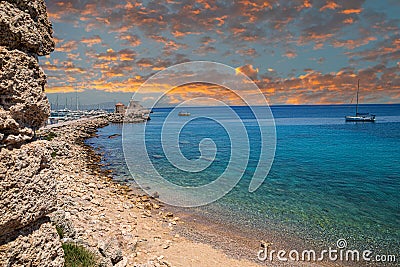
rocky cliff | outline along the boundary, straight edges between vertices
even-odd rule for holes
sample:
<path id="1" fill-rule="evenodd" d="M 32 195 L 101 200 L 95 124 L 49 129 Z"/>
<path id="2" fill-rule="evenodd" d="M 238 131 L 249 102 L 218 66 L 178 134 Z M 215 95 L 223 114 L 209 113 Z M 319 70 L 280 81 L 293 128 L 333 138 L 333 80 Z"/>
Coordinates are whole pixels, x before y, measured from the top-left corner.
<path id="1" fill-rule="evenodd" d="M 13 146 L 20 145 L 33 138 L 34 131 L 45 123 L 50 113 L 50 109 L 48 101 L 44 91 L 44 87 L 46 83 L 46 77 L 44 73 L 41 69 L 38 62 L 38 56 L 46 55 L 54 50 L 54 42 L 51 37 L 52 33 L 51 23 L 48 21 L 44 0 L 9 0 L 5 1 L 0 1 L 0 134 L 0 146 Z"/>
<path id="2" fill-rule="evenodd" d="M 52 38 L 52 26 L 48 19 L 44 0 L 2 0 L 0 4 L 0 266 L 64 266 L 63 253 L 58 235 L 47 215 L 55 209 L 56 203 L 56 169 L 51 165 L 52 155 L 52 149 L 48 141 L 33 141 L 35 130 L 45 124 L 50 112 L 49 102 L 44 92 L 46 77 L 38 62 L 38 56 L 49 55 L 54 49 L 54 42 Z"/>

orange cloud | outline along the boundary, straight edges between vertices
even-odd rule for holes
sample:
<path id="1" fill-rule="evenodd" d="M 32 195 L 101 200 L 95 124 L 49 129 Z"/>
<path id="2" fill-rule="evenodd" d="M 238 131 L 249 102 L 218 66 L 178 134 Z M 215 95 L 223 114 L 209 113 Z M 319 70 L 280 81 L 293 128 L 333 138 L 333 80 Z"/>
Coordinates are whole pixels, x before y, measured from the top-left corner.
<path id="1" fill-rule="evenodd" d="M 172 35 L 177 38 L 186 36 L 188 34 L 183 33 L 185 32 L 181 32 L 177 30 L 170 33 L 172 34 Z"/>
<path id="2" fill-rule="evenodd" d="M 293 58 L 297 57 L 297 53 L 294 51 L 286 51 L 285 56 L 288 58 Z"/>
<path id="3" fill-rule="evenodd" d="M 191 83 L 174 88 L 164 95 L 162 101 L 161 99 L 161 104 L 174 105 L 179 104 L 187 100 L 191 100 L 191 104 L 198 106 L 210 106 L 210 101 L 198 99 L 196 101 L 195 98 L 210 98 L 218 100 L 228 105 L 245 105 L 244 101 L 237 95 L 232 91 L 226 88 L 216 85 L 212 84 L 198 83 Z M 255 92 L 248 91 L 244 94 L 252 94 Z"/>
<path id="4" fill-rule="evenodd" d="M 141 43 L 141 41 L 137 35 L 132 35 L 124 34 L 119 36 L 120 39 L 125 41 L 124 44 L 136 47 L 137 45 L 138 47 Z"/>
<path id="5" fill-rule="evenodd" d="M 126 50 L 122 50 L 119 52 L 120 60 L 123 61 L 133 61 L 135 59 L 136 55 L 137 54 L 133 51 L 125 49 Z"/>
<path id="6" fill-rule="evenodd" d="M 258 74 L 259 70 L 258 68 L 254 68 L 253 65 L 249 64 L 235 68 L 237 74 L 238 73 L 240 72 L 246 75 L 252 79 L 256 79 Z"/>
<path id="7" fill-rule="evenodd" d="M 78 42 L 74 40 L 69 40 L 71 41 L 63 42 L 57 46 L 56 47 L 56 51 L 59 52 L 63 52 L 68 53 L 74 51 L 78 49 Z"/>
<path id="8" fill-rule="evenodd" d="M 349 14 L 359 14 L 361 13 L 363 9 L 361 8 L 359 9 L 350 9 L 342 10 L 340 13 L 348 15 Z"/>
<path id="9" fill-rule="evenodd" d="M 333 1 L 328 1 L 324 6 L 320 8 L 320 11 L 325 11 L 323 10 L 329 9 L 333 10 L 338 8 L 341 6 L 339 5 Z"/>
<path id="10" fill-rule="evenodd" d="M 46 93 L 64 93 L 79 92 L 83 92 L 84 90 L 83 88 L 75 87 L 71 85 L 66 85 L 64 86 L 56 86 L 46 87 L 46 90 L 45 88 Z"/>
<path id="11" fill-rule="evenodd" d="M 303 6 L 306 8 L 311 8 L 312 6 L 312 5 L 309 0 L 304 0 Z"/>
<path id="12" fill-rule="evenodd" d="M 332 43 L 334 47 L 345 47 L 351 49 L 353 49 L 367 44 L 373 41 L 376 41 L 377 39 L 377 38 L 373 36 L 370 36 L 363 39 L 351 40 L 336 40 Z"/>
<path id="13" fill-rule="evenodd" d="M 97 54 L 97 59 L 101 60 L 114 61 L 118 59 L 118 55 L 114 50 L 110 48 L 111 49 L 107 49 L 106 53 L 100 53 L 98 56 Z"/>
<path id="14" fill-rule="evenodd" d="M 357 79 L 360 79 L 363 92 L 361 99 L 364 103 L 370 103 L 383 102 L 389 95 L 392 102 L 396 102 L 395 98 L 397 93 L 400 88 L 400 77 L 396 72 L 395 67 L 391 68 L 386 68 L 383 66 L 379 65 L 374 67 L 364 69 L 356 72 L 352 69 L 343 69 L 335 73 L 323 74 L 319 72 L 311 70 L 307 73 L 296 78 L 286 79 L 282 81 L 280 89 L 277 83 L 260 84 L 259 87 L 266 88 L 276 87 L 274 94 L 269 96 L 270 102 L 284 104 L 338 104 L 349 103 L 355 93 L 356 89 Z M 397 102 L 400 100 L 397 95 Z M 379 72 L 383 75 L 378 75 Z"/>
<path id="15" fill-rule="evenodd" d="M 250 49 L 241 49 L 236 51 L 236 53 L 240 54 L 244 56 L 247 56 L 254 57 L 258 55 L 257 51 L 253 48 L 248 48 Z"/>
<path id="16" fill-rule="evenodd" d="M 344 20 L 343 23 L 346 24 L 353 24 L 354 23 L 354 19 L 352 18 L 348 18 Z"/>
<path id="17" fill-rule="evenodd" d="M 220 27 L 221 26 L 225 24 L 225 20 L 226 20 L 228 16 L 226 15 L 223 16 L 215 18 L 214 19 L 218 22 L 217 25 L 218 26 Z"/>
<path id="18" fill-rule="evenodd" d="M 98 35 L 93 36 L 88 38 L 85 38 L 81 39 L 81 42 L 85 44 L 89 47 L 91 47 L 96 44 L 101 44 L 102 42 L 102 40 L 100 36 Z"/>

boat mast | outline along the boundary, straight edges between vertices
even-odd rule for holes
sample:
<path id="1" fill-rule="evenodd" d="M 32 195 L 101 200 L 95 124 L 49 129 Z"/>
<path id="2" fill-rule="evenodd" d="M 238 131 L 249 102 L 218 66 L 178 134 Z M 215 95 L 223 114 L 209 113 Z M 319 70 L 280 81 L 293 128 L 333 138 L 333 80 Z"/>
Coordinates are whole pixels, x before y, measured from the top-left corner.
<path id="1" fill-rule="evenodd" d="M 59 114 L 59 96 L 57 93 L 56 98 L 56 115 L 58 118 Z"/>
<path id="2" fill-rule="evenodd" d="M 359 87 L 360 79 L 358 79 L 358 83 L 357 96 L 356 112 L 356 117 L 358 115 L 358 111 L 359 97 Z"/>
<path id="3" fill-rule="evenodd" d="M 76 88 L 76 109 L 78 112 L 79 108 L 78 95 L 78 91 Z"/>

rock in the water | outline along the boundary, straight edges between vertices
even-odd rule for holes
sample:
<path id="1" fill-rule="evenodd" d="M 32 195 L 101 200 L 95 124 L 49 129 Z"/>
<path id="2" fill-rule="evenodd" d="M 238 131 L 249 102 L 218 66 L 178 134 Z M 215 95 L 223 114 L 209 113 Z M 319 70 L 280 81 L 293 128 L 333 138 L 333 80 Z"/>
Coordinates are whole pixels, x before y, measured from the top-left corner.
<path id="1" fill-rule="evenodd" d="M 58 235 L 53 225 L 49 222 L 47 218 L 44 218 L 14 233 L 4 236 L 0 240 L 0 266 L 9 266 L 18 267 L 29 266 L 52 267 L 59 267 L 64 265 L 64 255 L 60 240 L 59 240 Z"/>
<path id="2" fill-rule="evenodd" d="M 55 171 L 50 169 L 51 151 L 51 147 L 47 141 L 39 141 L 22 146 L 20 149 L 8 150 L 3 148 L 0 153 L 0 236 L 12 231 L 25 226 L 36 221 L 40 218 L 53 211 L 56 205 L 56 186 Z"/>
<path id="3" fill-rule="evenodd" d="M 54 49 L 55 45 L 52 36 L 53 31 L 52 26 L 48 18 L 44 0 L 6 0 L 0 2 L 0 46 L 4 46 L 10 49 L 16 49 L 41 56 L 50 54 Z"/>

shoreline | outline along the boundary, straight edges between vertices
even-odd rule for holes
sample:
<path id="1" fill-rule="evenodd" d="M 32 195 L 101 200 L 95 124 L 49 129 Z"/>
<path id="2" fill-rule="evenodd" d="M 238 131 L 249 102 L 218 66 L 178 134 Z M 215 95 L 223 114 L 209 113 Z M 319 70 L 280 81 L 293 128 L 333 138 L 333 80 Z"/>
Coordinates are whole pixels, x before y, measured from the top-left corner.
<path id="1" fill-rule="evenodd" d="M 53 149 L 52 163 L 57 179 L 58 210 L 55 214 L 62 213 L 62 224 L 70 227 L 74 233 L 73 237 L 68 236 L 68 230 L 62 242 L 74 241 L 97 253 L 106 244 L 115 244 L 116 250 L 121 252 L 122 258 L 115 264 L 105 266 L 156 266 L 260 266 L 260 264 L 243 259 L 235 259 L 208 244 L 193 241 L 181 236 L 175 230 L 185 224 L 157 200 L 140 193 L 128 186 L 122 185 L 110 177 L 110 171 L 103 171 L 100 162 L 101 156 L 90 146 L 83 141 L 94 136 L 98 128 L 108 125 L 108 121 L 101 118 L 92 119 L 49 128 L 41 129 L 39 135 L 44 139 L 52 134 L 53 138 L 48 141 Z"/>
<path id="2" fill-rule="evenodd" d="M 262 262 L 257 259 L 257 253 L 260 249 L 262 243 L 271 243 L 270 249 L 283 249 L 287 251 L 294 249 L 301 251 L 309 249 L 313 249 L 317 252 L 324 248 L 328 248 L 330 246 L 306 237 L 297 237 L 290 233 L 290 229 L 280 228 L 279 225 L 266 225 L 265 230 L 265 235 L 257 235 L 257 232 L 248 228 L 244 228 L 239 225 L 223 219 L 219 221 L 217 217 L 212 217 L 203 215 L 201 210 L 190 210 L 166 205 L 166 210 L 171 211 L 178 216 L 183 223 L 176 227 L 173 231 L 184 237 L 190 241 L 209 245 L 213 248 L 222 252 L 231 258 L 245 260 L 249 261 L 259 266 L 271 265 L 271 262 Z M 115 182 L 131 186 L 134 191 L 144 194 L 140 187 L 131 180 L 123 179 L 125 173 L 121 176 L 113 172 L 118 173 L 118 169 L 119 164 L 113 166 L 112 162 L 107 161 L 107 151 L 102 148 L 101 143 L 107 140 L 107 137 L 118 135 L 113 131 L 109 132 L 98 135 L 103 140 L 99 143 L 94 142 L 90 144 L 91 147 L 102 154 L 102 169 L 111 170 L 114 178 Z M 297 262 L 291 262 L 291 266 L 364 266 L 360 263 L 352 262 L 342 262 L 338 263 L 326 260 L 310 262 L 303 261 Z M 276 259 L 272 266 L 285 266 L 285 264 L 279 263 Z M 331 246 L 335 246 L 335 241 Z M 209 216 L 213 213 L 208 212 Z M 216 211 L 214 206 L 214 212 Z"/>
<path id="3" fill-rule="evenodd" d="M 257 253 L 261 248 L 261 244 L 270 243 L 274 245 L 269 249 L 276 249 L 299 248 L 299 243 L 292 239 L 288 238 L 287 233 L 275 229 L 267 240 L 259 240 L 251 237 L 250 229 L 243 229 L 233 224 L 225 224 L 216 220 L 211 220 L 197 212 L 187 211 L 183 209 L 162 204 L 155 198 L 147 196 L 137 185 L 115 180 L 113 169 L 101 163 L 104 155 L 95 148 L 84 141 L 97 136 L 97 129 L 110 125 L 105 118 L 93 118 L 88 120 L 73 122 L 66 125 L 55 126 L 41 130 L 41 136 L 46 137 L 50 132 L 55 133 L 55 138 L 49 142 L 56 148 L 67 147 L 69 153 L 60 148 L 53 160 L 62 174 L 58 180 L 59 209 L 66 213 L 64 217 L 76 228 L 77 236 L 73 239 L 96 253 L 105 243 L 116 242 L 123 255 L 123 262 L 120 266 L 286 266 L 330 266 L 343 266 L 332 262 L 313 262 L 301 261 L 295 262 L 261 261 L 257 260 Z"/>
<path id="4" fill-rule="evenodd" d="M 278 248 L 285 249 L 292 248 L 295 243 L 297 248 L 301 247 L 301 241 L 292 239 L 287 240 L 287 233 L 281 233 L 277 228 L 273 231 L 269 232 L 268 239 L 265 240 L 249 237 L 254 236 L 251 230 L 244 230 L 233 224 L 227 225 L 221 222 L 214 221 L 209 221 L 207 217 L 202 215 L 198 212 L 187 211 L 183 208 L 176 207 L 165 205 L 152 198 L 157 204 L 165 208 L 165 212 L 172 212 L 179 217 L 179 222 L 173 222 L 177 227 L 170 229 L 174 236 L 176 234 L 183 237 L 188 241 L 207 245 L 233 259 L 241 261 L 246 261 L 252 265 L 245 265 L 241 264 L 240 266 L 263 266 L 267 265 L 278 266 L 285 266 L 285 263 L 273 262 L 263 262 L 257 259 L 257 253 L 261 248 L 261 244 L 269 243 L 273 244 L 276 242 Z M 145 194 L 138 185 L 123 181 L 114 180 L 113 170 L 117 170 L 116 169 L 100 163 L 104 155 L 99 156 L 98 147 L 86 144 L 98 157 L 99 168 L 108 173 L 110 178 L 115 183 L 130 187 L 133 192 L 138 195 Z M 317 263 L 309 262 L 291 262 L 292 266 L 338 266 L 326 261 Z M 113 134 L 112 137 L 118 134 Z"/>

